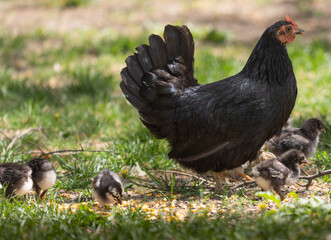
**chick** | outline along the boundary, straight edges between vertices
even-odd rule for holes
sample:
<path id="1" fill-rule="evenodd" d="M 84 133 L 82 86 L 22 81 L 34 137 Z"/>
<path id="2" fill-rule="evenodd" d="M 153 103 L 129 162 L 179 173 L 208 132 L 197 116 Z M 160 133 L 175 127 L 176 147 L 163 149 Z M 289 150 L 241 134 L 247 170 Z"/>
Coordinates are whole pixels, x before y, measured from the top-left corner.
<path id="1" fill-rule="evenodd" d="M 103 169 L 93 180 L 93 194 L 97 201 L 102 205 L 104 205 L 117 202 L 121 204 L 122 202 L 122 198 L 124 194 L 124 189 L 121 180 L 117 174 L 113 172 L 108 169 Z"/>
<path id="2" fill-rule="evenodd" d="M 8 197 L 16 195 L 23 195 L 27 194 L 30 190 L 32 190 L 33 183 L 32 178 L 32 170 L 29 166 L 23 165 L 16 163 L 5 163 L 0 165 L 0 188 L 2 188 L 7 185 L 5 196 Z"/>
<path id="3" fill-rule="evenodd" d="M 32 170 L 33 190 L 36 192 L 37 196 L 43 199 L 49 188 L 53 186 L 55 184 L 56 180 L 56 173 L 55 169 L 50 161 L 46 159 L 40 158 L 33 158 L 28 162 L 26 163 Z"/>
<path id="4" fill-rule="evenodd" d="M 273 190 L 284 200 L 284 196 L 281 192 L 281 187 L 285 185 L 293 185 L 298 179 L 300 175 L 300 164 L 307 162 L 304 155 L 301 151 L 294 149 L 284 153 L 276 158 L 269 159 L 262 162 L 253 168 L 252 172 L 256 182 L 264 191 L 269 190 Z"/>
<path id="5" fill-rule="evenodd" d="M 319 135 L 325 131 L 323 124 L 320 120 L 313 118 L 308 120 L 302 124 L 301 128 L 290 128 L 282 130 L 281 135 L 277 137 L 274 137 L 267 142 L 266 144 L 270 151 L 274 153 L 277 156 L 291 149 L 297 149 L 303 152 L 307 158 L 311 157 L 316 151 L 317 146 L 319 141 Z"/>

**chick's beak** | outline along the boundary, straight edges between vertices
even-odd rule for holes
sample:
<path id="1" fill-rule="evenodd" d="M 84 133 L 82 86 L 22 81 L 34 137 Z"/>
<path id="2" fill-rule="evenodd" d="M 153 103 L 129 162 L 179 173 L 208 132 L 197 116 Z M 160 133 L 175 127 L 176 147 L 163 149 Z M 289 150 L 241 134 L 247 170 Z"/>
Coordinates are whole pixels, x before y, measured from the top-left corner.
<path id="1" fill-rule="evenodd" d="M 323 131 L 321 132 L 326 133 L 326 130 L 324 129 L 321 130 Z"/>
<path id="2" fill-rule="evenodd" d="M 299 28 L 295 33 L 296 34 L 304 34 L 304 30 Z"/>
<path id="3" fill-rule="evenodd" d="M 302 162 L 302 164 L 308 163 L 307 159 L 305 158 Z"/>

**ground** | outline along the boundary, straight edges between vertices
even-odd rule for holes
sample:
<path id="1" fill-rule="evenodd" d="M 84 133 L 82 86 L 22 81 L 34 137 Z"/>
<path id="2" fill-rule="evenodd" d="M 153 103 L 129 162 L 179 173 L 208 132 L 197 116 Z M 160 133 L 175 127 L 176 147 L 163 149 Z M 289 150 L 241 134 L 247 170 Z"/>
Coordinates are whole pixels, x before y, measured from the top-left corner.
<path id="1" fill-rule="evenodd" d="M 331 100 L 330 41 L 331 11 L 326 0 L 306 1 L 200 1 L 154 1 L 148 0 L 118 1 L 95 1 L 81 0 L 43 1 L 26 1 L 0 1 L 0 138 L 1 162 L 26 160 L 41 151 L 66 150 L 62 153 L 52 154 L 51 160 L 57 171 L 58 180 L 44 201 L 35 200 L 32 193 L 25 199 L 19 198 L 11 202 L 0 195 L 0 230 L 13 237 L 27 236 L 25 231 L 33 232 L 36 239 L 44 234 L 94 239 L 103 236 L 107 239 L 108 231 L 115 231 L 117 235 L 142 231 L 135 224 L 152 229 L 156 226 L 164 232 L 170 231 L 174 222 L 173 234 L 178 234 L 177 226 L 186 226 L 187 236 L 209 236 L 216 238 L 226 233 L 234 239 L 265 239 L 267 235 L 275 236 L 292 223 L 300 222 L 308 227 L 292 226 L 297 231 L 296 238 L 284 232 L 283 239 L 302 239 L 306 236 L 311 239 L 330 234 L 330 194 L 331 184 L 328 176 L 315 179 L 308 190 L 298 185 L 286 186 L 287 198 L 281 202 L 274 193 L 261 193 L 257 185 L 251 184 L 233 189 L 235 183 L 229 182 L 223 193 L 215 193 L 212 178 L 207 175 L 199 175 L 182 168 L 167 157 L 169 147 L 165 141 L 154 139 L 142 125 L 135 110 L 128 104 L 119 88 L 120 72 L 125 65 L 125 58 L 132 53 L 137 45 L 146 42 L 150 33 L 162 34 L 165 24 L 186 24 L 192 30 L 196 45 L 195 57 L 196 77 L 205 84 L 237 73 L 244 65 L 256 41 L 267 26 L 289 14 L 307 33 L 299 37 L 288 48 L 298 82 L 298 98 L 292 116 L 294 126 L 299 126 L 307 118 L 318 117 L 325 123 L 327 132 L 321 138 L 317 152 L 304 169 L 311 174 L 331 168 L 330 142 L 331 136 Z M 122 205 L 100 206 L 93 198 L 91 184 L 93 177 L 104 168 L 109 168 L 121 175 L 126 191 Z M 270 225 L 267 231 L 248 228 L 260 225 Z M 192 223 L 206 228 L 192 228 Z M 143 169 L 134 171 L 138 164 Z M 254 225 L 250 224 L 249 219 L 254 220 Z M 146 230 L 147 235 L 153 231 Z M 142 224 L 141 219 L 148 221 Z M 252 237 L 251 232 L 258 234 Z"/>
<path id="2" fill-rule="evenodd" d="M 40 28 L 63 33 L 81 29 L 87 29 L 91 28 L 100 30 L 109 29 L 116 34 L 138 34 L 145 29 L 162 28 L 167 24 L 172 23 L 186 24 L 190 27 L 201 28 L 214 28 L 232 33 L 237 41 L 251 42 L 256 40 L 262 31 L 267 27 L 269 23 L 284 18 L 284 13 L 288 14 L 299 23 L 304 23 L 305 30 L 311 39 L 318 34 L 324 34 L 327 39 L 331 39 L 330 25 L 331 17 L 331 11 L 328 5 L 328 1 L 323 0 L 305 1 L 252 1 L 228 0 L 218 1 L 214 0 L 208 1 L 197 0 L 193 1 L 178 1 L 172 0 L 164 1 L 142 0 L 124 1 L 117 0 L 109 1 L 105 0 L 91 1 L 88 5 L 77 8 L 60 8 L 52 7 L 51 1 L 41 1 L 3 1 L 0 5 L 0 18 L 1 28 L 14 33 L 27 32 Z"/>

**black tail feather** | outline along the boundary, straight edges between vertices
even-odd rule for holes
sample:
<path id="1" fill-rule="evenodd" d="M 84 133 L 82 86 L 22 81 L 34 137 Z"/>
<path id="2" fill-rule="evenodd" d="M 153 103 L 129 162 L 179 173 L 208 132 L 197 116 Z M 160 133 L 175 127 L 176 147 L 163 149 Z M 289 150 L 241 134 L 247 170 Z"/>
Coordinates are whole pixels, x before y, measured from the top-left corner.
<path id="1" fill-rule="evenodd" d="M 177 27 L 170 25 L 165 26 L 164 37 L 167 49 L 168 57 L 168 61 L 171 62 L 175 60 L 180 54 L 180 31 Z"/>
<path id="2" fill-rule="evenodd" d="M 120 84 L 120 86 L 122 90 L 126 97 L 132 105 L 134 105 L 138 110 L 147 104 L 146 100 L 141 97 L 140 96 L 139 91 L 140 93 L 140 87 L 138 86 L 130 75 L 128 69 L 129 68 L 124 68 L 121 72 L 122 81 Z"/>
<path id="3" fill-rule="evenodd" d="M 130 55 L 125 61 L 127 65 L 127 67 L 129 71 L 130 75 L 140 87 L 142 86 L 142 82 L 141 80 L 144 74 L 143 70 L 140 65 L 138 59 L 136 55 Z"/>
<path id="4" fill-rule="evenodd" d="M 149 38 L 149 44 L 150 46 L 149 51 L 150 55 L 153 62 L 154 67 L 163 67 L 167 65 L 167 53 L 166 46 L 164 42 L 160 36 L 152 34 Z"/>
<path id="5" fill-rule="evenodd" d="M 175 107 L 177 96 L 178 98 L 186 87 L 199 85 L 193 76 L 194 50 L 194 44 L 192 35 L 186 26 L 179 27 L 167 25 L 164 32 L 164 41 L 159 35 L 149 35 L 149 45 L 143 44 L 136 48 L 137 53 L 128 57 L 126 60 L 127 67 L 123 69 L 121 73 L 122 80 L 120 87 L 128 100 L 139 112 L 141 120 L 150 131 L 154 135 L 158 138 L 166 138 L 172 145 L 176 140 L 176 111 Z"/>
<path id="6" fill-rule="evenodd" d="M 186 44 L 183 45 L 182 43 L 181 48 L 181 55 L 183 58 L 186 66 L 189 72 L 193 74 L 194 71 L 194 41 L 192 35 L 187 27 L 184 25 L 181 29 L 181 36 L 183 40 Z M 193 75 L 191 76 L 193 79 Z"/>
<path id="7" fill-rule="evenodd" d="M 151 71 L 153 67 L 153 63 L 149 54 L 149 46 L 145 44 L 138 46 L 136 49 L 138 52 L 137 56 L 140 64 L 145 73 L 149 72 Z"/>

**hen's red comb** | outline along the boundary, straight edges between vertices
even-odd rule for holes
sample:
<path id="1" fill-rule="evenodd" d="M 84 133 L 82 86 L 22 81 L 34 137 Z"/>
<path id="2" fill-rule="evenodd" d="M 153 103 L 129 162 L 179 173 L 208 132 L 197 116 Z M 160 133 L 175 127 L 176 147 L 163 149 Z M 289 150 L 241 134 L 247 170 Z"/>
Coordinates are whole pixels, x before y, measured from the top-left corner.
<path id="1" fill-rule="evenodd" d="M 286 14 L 285 19 L 285 21 L 291 22 L 294 26 L 294 27 L 299 28 L 297 24 L 293 21 L 293 19 Z"/>

